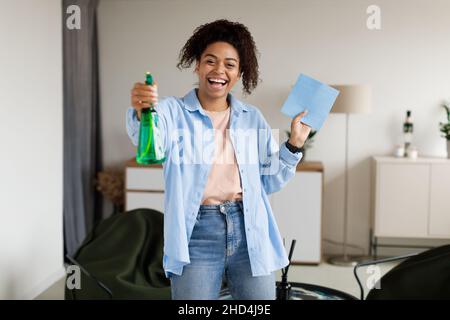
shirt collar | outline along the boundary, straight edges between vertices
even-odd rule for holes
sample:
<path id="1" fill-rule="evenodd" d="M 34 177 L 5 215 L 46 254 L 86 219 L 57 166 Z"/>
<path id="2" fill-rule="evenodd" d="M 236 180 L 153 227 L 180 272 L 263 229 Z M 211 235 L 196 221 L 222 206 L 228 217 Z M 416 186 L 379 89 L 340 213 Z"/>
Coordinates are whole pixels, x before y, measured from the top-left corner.
<path id="1" fill-rule="evenodd" d="M 183 103 L 184 108 L 190 111 L 198 111 L 202 114 L 206 115 L 206 114 L 199 101 L 196 93 L 196 89 L 194 88 L 183 97 L 184 105 Z M 245 111 L 246 113 L 248 110 L 247 106 L 240 101 L 231 94 L 229 92 L 228 97 L 228 98 L 230 102 L 232 110 L 235 110 L 239 112 Z"/>

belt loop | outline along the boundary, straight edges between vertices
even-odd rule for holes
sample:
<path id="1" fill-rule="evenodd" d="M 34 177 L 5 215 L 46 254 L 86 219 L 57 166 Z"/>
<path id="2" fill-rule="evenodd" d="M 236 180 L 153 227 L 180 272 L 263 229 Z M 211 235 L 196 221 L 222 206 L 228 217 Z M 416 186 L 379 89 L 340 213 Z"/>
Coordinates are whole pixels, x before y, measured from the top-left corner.
<path id="1" fill-rule="evenodd" d="M 226 212 L 226 208 L 225 204 L 220 204 L 219 207 L 219 211 L 223 214 L 227 213 Z"/>

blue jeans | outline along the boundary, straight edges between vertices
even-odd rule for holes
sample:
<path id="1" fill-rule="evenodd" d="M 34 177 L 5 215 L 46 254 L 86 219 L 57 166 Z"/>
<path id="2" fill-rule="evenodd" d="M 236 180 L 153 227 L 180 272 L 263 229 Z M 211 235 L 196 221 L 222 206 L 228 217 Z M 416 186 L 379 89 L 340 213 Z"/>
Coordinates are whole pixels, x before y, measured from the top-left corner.
<path id="1" fill-rule="evenodd" d="M 270 275 L 253 277 L 248 254 L 242 206 L 242 201 L 231 202 L 227 201 L 220 205 L 201 205 L 189 244 L 190 263 L 184 266 L 182 275 L 170 274 L 172 299 L 177 300 L 218 300 L 223 279 L 225 279 L 233 299 L 242 300 L 274 300 L 276 292 L 274 271 Z"/>

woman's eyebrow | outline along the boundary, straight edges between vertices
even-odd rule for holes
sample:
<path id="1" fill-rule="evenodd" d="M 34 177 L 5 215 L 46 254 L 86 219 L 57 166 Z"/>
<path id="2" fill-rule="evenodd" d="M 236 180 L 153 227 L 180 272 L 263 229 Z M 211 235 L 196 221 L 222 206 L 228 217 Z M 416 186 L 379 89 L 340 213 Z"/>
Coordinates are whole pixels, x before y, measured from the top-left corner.
<path id="1" fill-rule="evenodd" d="M 216 59 L 218 59 L 217 56 L 216 56 L 212 54 L 208 53 L 209 54 L 205 54 L 205 57 L 209 57 L 208 56 L 212 57 Z M 230 58 L 225 58 L 225 60 L 232 60 L 236 62 L 238 62 L 238 60 L 234 58 L 228 57 Z"/>

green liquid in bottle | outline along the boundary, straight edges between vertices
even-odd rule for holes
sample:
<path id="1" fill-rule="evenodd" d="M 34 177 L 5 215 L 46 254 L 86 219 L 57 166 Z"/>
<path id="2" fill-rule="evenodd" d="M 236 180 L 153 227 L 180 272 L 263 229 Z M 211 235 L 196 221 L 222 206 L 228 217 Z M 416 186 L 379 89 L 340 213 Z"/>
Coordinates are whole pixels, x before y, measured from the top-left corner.
<path id="1" fill-rule="evenodd" d="M 158 115 L 154 108 L 150 107 L 142 110 L 139 137 L 136 160 L 138 164 L 159 164 L 165 161 L 164 151 L 162 145 L 162 139 L 158 125 Z M 153 85 L 153 79 L 151 74 L 147 71 L 146 76 L 146 85 Z"/>

